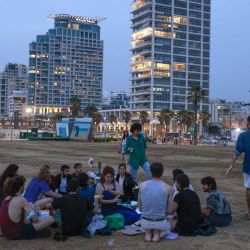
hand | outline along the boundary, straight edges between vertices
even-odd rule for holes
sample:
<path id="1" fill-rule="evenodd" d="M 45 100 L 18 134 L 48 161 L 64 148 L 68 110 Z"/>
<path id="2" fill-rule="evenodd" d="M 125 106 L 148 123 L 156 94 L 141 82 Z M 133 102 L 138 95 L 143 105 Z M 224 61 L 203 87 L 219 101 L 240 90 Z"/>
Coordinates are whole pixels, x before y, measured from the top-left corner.
<path id="1" fill-rule="evenodd" d="M 39 214 L 37 211 L 36 214 L 33 216 L 32 221 L 34 223 L 38 223 L 39 221 Z"/>
<path id="2" fill-rule="evenodd" d="M 121 199 L 120 199 L 116 197 L 113 199 L 113 203 L 121 203 Z"/>
<path id="3" fill-rule="evenodd" d="M 229 175 L 231 172 L 233 168 L 233 167 L 232 163 L 228 169 L 227 168 L 226 175 Z"/>

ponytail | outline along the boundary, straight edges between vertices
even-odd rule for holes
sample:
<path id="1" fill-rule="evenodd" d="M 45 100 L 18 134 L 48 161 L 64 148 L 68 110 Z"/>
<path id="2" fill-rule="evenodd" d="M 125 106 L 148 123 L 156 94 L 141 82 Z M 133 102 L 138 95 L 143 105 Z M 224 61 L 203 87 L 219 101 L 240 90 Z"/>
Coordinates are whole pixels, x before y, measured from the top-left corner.
<path id="1" fill-rule="evenodd" d="M 4 196 L 9 196 L 13 197 L 22 189 L 23 189 L 26 179 L 22 176 L 17 176 L 13 178 L 9 178 L 4 182 L 3 191 Z"/>

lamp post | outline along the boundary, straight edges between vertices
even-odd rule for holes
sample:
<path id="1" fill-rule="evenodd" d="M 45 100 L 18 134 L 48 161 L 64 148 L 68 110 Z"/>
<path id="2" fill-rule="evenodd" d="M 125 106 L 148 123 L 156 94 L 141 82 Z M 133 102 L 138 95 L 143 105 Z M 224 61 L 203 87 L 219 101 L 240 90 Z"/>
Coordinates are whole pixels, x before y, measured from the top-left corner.
<path id="1" fill-rule="evenodd" d="M 106 117 L 104 117 L 104 132 L 105 142 L 106 144 L 106 132 L 107 128 L 106 123 Z"/>

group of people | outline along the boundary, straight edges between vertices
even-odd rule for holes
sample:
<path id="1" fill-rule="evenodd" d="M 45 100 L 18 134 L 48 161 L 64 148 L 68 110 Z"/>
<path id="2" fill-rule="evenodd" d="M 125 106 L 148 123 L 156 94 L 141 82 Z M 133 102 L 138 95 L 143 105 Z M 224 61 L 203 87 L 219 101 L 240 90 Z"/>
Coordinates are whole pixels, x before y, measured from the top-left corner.
<path id="1" fill-rule="evenodd" d="M 215 179 L 209 176 L 201 178 L 202 190 L 208 194 L 205 206 L 201 208 L 200 200 L 194 188 L 190 183 L 189 179 L 182 169 L 173 169 L 173 184 L 169 185 L 161 180 L 164 170 L 163 165 L 159 162 L 149 163 L 145 153 L 147 147 L 140 123 L 136 123 L 131 126 L 131 135 L 125 137 L 126 142 L 121 145 L 124 154 L 129 156 L 130 173 L 127 172 L 127 166 L 124 162 L 119 165 L 117 176 L 113 167 L 109 166 L 104 167 L 98 182 L 82 170 L 83 166 L 79 163 L 74 164 L 74 174 L 70 175 L 70 167 L 62 164 L 60 174 L 55 176 L 51 175 L 49 166 L 45 165 L 39 171 L 37 175 L 33 177 L 25 188 L 25 178 L 18 173 L 19 167 L 14 164 L 9 165 L 2 174 L 0 178 L 0 224 L 1 234 L 8 239 L 32 239 L 39 233 L 55 223 L 58 217 L 61 222 L 60 226 L 63 233 L 68 236 L 79 235 L 88 236 L 88 226 L 91 222 L 94 215 L 101 212 L 104 217 L 118 213 L 123 215 L 125 225 L 131 225 L 138 221 L 145 232 L 145 241 L 158 242 L 162 234 L 172 231 L 180 235 L 191 236 L 196 234 L 197 230 L 205 225 L 217 227 L 229 226 L 232 221 L 232 216 L 229 201 L 217 187 Z M 245 159 L 243 165 L 243 171 L 247 202 L 250 212 L 250 164 L 249 160 L 250 154 L 250 130 L 240 134 L 235 151 L 236 155 L 233 159 L 227 174 L 231 172 L 236 160 L 241 153 L 245 153 Z M 140 167 L 144 168 L 148 180 L 137 185 L 137 171 Z M 122 204 L 134 200 L 138 201 L 139 212 Z M 41 209 L 46 209 L 50 211 L 46 216 L 41 216 Z M 250 128 L 250 116 L 248 122 L 248 128 Z M 139 185 L 139 193 L 135 192 Z"/>

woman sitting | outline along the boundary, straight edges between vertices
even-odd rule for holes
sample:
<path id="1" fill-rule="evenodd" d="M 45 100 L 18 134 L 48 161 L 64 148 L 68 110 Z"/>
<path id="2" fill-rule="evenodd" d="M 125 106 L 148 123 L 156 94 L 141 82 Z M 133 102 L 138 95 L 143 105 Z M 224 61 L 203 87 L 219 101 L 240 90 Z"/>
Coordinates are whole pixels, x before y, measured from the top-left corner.
<path id="1" fill-rule="evenodd" d="M 39 174 L 35 177 L 32 178 L 25 191 L 24 197 L 28 200 L 28 202 L 34 203 L 38 200 L 45 197 L 52 197 L 54 198 L 61 197 L 61 195 L 57 193 L 53 192 L 50 186 L 51 180 L 50 174 L 50 170 L 49 166 L 45 165 L 40 169 Z"/>
<path id="2" fill-rule="evenodd" d="M 0 204 L 1 206 L 1 201 L 2 201 L 4 197 L 3 193 L 3 189 L 4 183 L 5 181 L 18 175 L 18 171 L 19 167 L 15 164 L 10 164 L 4 171 L 1 176 L 0 179 Z"/>
<path id="3" fill-rule="evenodd" d="M 51 199 L 44 199 L 44 204 L 42 202 L 33 205 L 26 200 L 21 194 L 23 191 L 25 180 L 24 176 L 17 176 L 13 178 L 8 180 L 4 184 L 4 193 L 5 197 L 2 202 L 0 209 L 0 224 L 3 236 L 7 238 L 12 240 L 23 239 L 31 239 L 35 237 L 38 231 L 41 231 L 54 223 L 54 218 L 50 216 L 45 217 L 43 220 L 39 221 L 38 218 L 38 214 L 35 209 L 36 207 L 51 202 Z M 25 220 L 27 213 L 29 216 L 29 223 L 25 224 Z"/>
<path id="4" fill-rule="evenodd" d="M 123 215 L 125 220 L 125 225 L 129 225 L 134 223 L 140 219 L 140 215 L 138 214 L 133 210 L 122 206 L 117 204 L 117 203 L 121 202 L 121 194 L 118 183 L 114 180 L 114 170 L 111 166 L 106 166 L 103 171 L 101 177 L 101 182 L 97 184 L 96 191 L 96 195 L 98 195 L 101 197 L 99 201 L 101 205 L 101 211 L 104 217 L 115 213 L 119 213 Z"/>
<path id="5" fill-rule="evenodd" d="M 121 163 L 119 166 L 118 171 L 119 169 L 119 173 L 116 177 L 116 180 L 119 185 L 120 190 L 122 195 L 120 198 L 121 198 L 123 202 L 131 201 L 132 200 L 136 200 L 136 198 L 133 193 L 133 191 L 132 189 L 137 186 L 137 184 L 132 178 L 130 174 L 126 172 L 126 165 L 125 163 Z"/>

